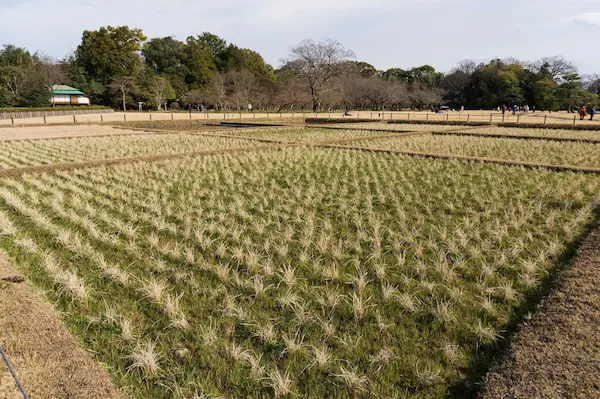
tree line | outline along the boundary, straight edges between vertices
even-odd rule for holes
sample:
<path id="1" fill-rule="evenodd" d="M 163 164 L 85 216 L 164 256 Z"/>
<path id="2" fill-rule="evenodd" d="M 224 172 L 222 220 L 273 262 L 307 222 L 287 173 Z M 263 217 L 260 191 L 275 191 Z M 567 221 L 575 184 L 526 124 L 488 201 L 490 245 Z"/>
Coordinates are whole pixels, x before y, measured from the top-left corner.
<path id="1" fill-rule="evenodd" d="M 192 106 L 196 109 L 245 110 L 251 103 L 254 109 L 281 111 L 301 110 L 354 109 L 388 110 L 436 108 L 443 104 L 456 108 L 489 109 L 504 105 L 523 104 L 542 110 L 574 109 L 584 104 L 597 104 L 600 93 L 600 75 L 581 77 L 572 63 L 560 56 L 544 58 L 534 62 L 498 59 L 478 64 L 467 59 L 445 75 L 426 65 L 405 70 L 396 67 L 382 72 L 369 63 L 356 60 L 353 52 L 334 40 L 320 41 L 306 40 L 293 47 L 279 69 L 274 69 L 256 51 L 239 47 L 214 34 L 206 32 L 182 41 L 169 37 L 148 39 L 140 29 L 108 26 L 95 31 L 84 31 L 81 42 L 73 54 L 59 61 L 12 45 L 5 45 L 0 51 L 0 107 L 47 106 L 51 96 L 49 87 L 55 84 L 66 84 L 82 90 L 97 104 L 123 109 L 137 109 L 141 102 L 143 109 L 177 109 Z"/>

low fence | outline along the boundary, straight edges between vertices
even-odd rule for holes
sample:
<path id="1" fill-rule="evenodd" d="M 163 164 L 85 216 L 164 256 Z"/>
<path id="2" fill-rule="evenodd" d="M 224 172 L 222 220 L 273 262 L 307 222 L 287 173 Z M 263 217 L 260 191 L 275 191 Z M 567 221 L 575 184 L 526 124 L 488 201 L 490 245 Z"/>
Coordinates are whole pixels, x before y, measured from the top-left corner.
<path id="1" fill-rule="evenodd" d="M 84 115 L 95 114 L 112 113 L 115 111 L 112 109 L 87 109 L 75 110 L 72 109 L 68 110 L 42 111 L 34 111 L 12 112 L 0 112 L 0 120 L 13 119 L 18 119 L 35 118 L 42 117 L 61 116 Z"/>
<path id="2" fill-rule="evenodd" d="M 519 125 L 527 125 L 546 128 L 553 126 L 562 127 L 570 126 L 575 128 L 589 126 L 590 129 L 600 129 L 600 119 L 592 121 L 579 119 L 578 115 L 562 113 L 526 113 L 513 115 L 509 113 L 504 114 L 492 111 L 471 111 L 437 114 L 430 112 L 416 112 L 396 111 L 392 112 L 366 111 L 351 111 L 348 115 L 341 112 L 293 112 L 285 113 L 255 112 L 251 113 L 231 112 L 218 113 L 214 112 L 129 112 L 125 113 L 111 110 L 95 109 L 91 110 L 80 110 L 36 112 L 22 112 L 18 117 L 16 113 L 0 114 L 0 127 L 9 125 L 18 126 L 48 124 L 74 124 L 85 123 L 94 124 L 127 122 L 188 121 L 206 122 L 210 123 L 221 121 L 230 122 L 243 121 L 247 122 L 253 119 L 267 121 L 274 123 L 301 123 L 308 118 L 315 122 L 336 123 L 367 123 L 371 122 L 376 123 L 412 123 L 434 124 L 438 123 L 462 125 L 489 124 L 500 125 L 504 124 Z"/>

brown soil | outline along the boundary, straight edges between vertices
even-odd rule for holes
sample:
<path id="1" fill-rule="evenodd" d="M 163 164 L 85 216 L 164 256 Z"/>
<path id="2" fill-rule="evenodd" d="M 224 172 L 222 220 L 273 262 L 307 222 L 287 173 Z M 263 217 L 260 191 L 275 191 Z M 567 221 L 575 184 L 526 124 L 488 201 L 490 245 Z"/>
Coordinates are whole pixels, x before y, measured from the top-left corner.
<path id="1" fill-rule="evenodd" d="M 35 292 L 33 287 L 27 282 L 15 283 L 0 280 L 0 342 L 3 346 L 17 375 L 31 399 L 117 399 L 125 397 L 114 386 L 107 372 L 100 367 L 60 322 L 49 304 Z M 22 398 L 16 388 L 15 384 L 4 363 L 0 360 L 0 398 L 13 399 Z M 19 274 L 7 260 L 4 254 L 0 254 L 0 278 L 18 281 Z"/>
<path id="2" fill-rule="evenodd" d="M 596 228 L 584 241 L 571 267 L 560 276 L 558 286 L 550 295 L 534 317 L 524 324 L 511 344 L 507 356 L 487 375 L 484 389 L 480 395 L 480 399 L 523 398 L 600 398 L 600 228 Z"/>

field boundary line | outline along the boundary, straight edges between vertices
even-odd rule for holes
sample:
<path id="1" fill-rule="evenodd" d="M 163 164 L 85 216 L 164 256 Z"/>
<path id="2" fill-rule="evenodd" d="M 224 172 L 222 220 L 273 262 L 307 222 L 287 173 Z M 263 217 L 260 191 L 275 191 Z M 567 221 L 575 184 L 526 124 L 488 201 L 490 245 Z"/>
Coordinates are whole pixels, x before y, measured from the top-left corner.
<path id="1" fill-rule="evenodd" d="M 546 137 L 540 136 L 531 136 L 525 135 L 521 136 L 486 133 L 466 132 L 454 131 L 439 131 L 437 132 L 433 132 L 434 135 L 452 135 L 461 136 L 478 137 L 491 138 L 506 139 L 529 140 L 540 140 L 562 142 L 575 142 L 595 144 L 600 144 L 600 139 L 594 139 L 576 138 L 564 137 L 550 136 Z"/>
<path id="2" fill-rule="evenodd" d="M 532 162 L 494 158 L 465 156 L 463 155 L 436 153 L 432 153 L 408 151 L 379 148 L 372 148 L 348 146 L 343 146 L 328 144 L 320 144 L 319 146 L 326 148 L 330 148 L 347 149 L 357 151 L 381 153 L 438 159 L 459 160 L 503 165 L 508 166 L 516 166 L 532 168 L 539 168 L 556 171 L 567 171 L 583 173 L 600 174 L 600 168 L 587 167 L 583 166 L 545 164 Z"/>

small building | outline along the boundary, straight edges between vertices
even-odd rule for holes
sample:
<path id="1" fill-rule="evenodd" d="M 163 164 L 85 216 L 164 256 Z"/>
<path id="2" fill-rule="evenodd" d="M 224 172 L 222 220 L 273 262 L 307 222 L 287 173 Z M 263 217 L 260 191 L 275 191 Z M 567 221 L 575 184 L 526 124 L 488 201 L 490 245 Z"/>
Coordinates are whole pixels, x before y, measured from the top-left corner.
<path id="1" fill-rule="evenodd" d="M 72 87 L 64 85 L 52 85 L 52 94 L 51 103 L 54 105 L 91 105 L 90 99 L 82 92 Z"/>

